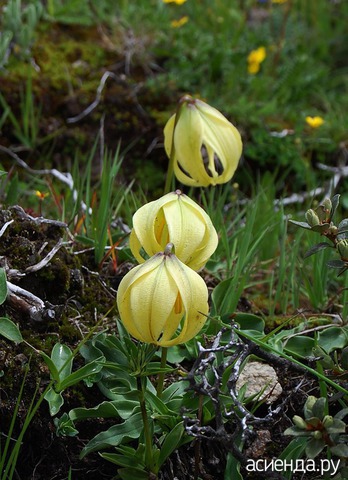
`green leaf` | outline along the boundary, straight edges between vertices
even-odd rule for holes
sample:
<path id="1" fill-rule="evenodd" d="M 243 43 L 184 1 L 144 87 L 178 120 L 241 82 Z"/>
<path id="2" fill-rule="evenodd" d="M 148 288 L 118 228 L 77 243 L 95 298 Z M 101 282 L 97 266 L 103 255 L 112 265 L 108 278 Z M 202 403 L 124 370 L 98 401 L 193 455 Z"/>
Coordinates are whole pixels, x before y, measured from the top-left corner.
<path id="1" fill-rule="evenodd" d="M 333 196 L 331 200 L 331 205 L 332 203 L 330 214 L 329 221 L 331 222 L 333 218 L 337 208 L 339 204 L 340 194 L 337 194 Z"/>
<path id="2" fill-rule="evenodd" d="M 303 456 L 308 439 L 308 437 L 296 437 L 291 441 L 283 451 L 279 457 L 280 459 L 289 461 L 299 459 Z M 292 471 L 289 469 L 283 473 L 284 477 L 289 480 L 292 478 Z"/>
<path id="3" fill-rule="evenodd" d="M 324 369 L 331 369 L 331 370 L 335 369 L 335 363 L 331 357 L 325 350 L 318 345 L 317 345 L 313 348 L 312 352 L 314 357 L 316 357 L 321 360 L 320 361 L 320 362 Z"/>
<path id="4" fill-rule="evenodd" d="M 247 313 L 237 313 L 234 318 L 234 321 L 239 324 L 241 330 L 251 331 L 257 331 L 261 333 L 265 332 L 264 331 L 265 324 L 264 320 L 260 317 L 253 314 Z"/>
<path id="5" fill-rule="evenodd" d="M 214 289 L 212 293 L 212 300 L 214 311 L 219 313 L 219 315 L 228 315 L 232 314 L 229 300 L 229 296 L 228 294 L 231 287 L 231 280 L 232 279 L 228 278 L 219 283 Z"/>
<path id="6" fill-rule="evenodd" d="M 348 456 L 348 445 L 346 444 L 338 444 L 338 445 L 331 447 L 330 450 L 332 454 L 342 458 L 347 458 Z"/>
<path id="7" fill-rule="evenodd" d="M 141 472 L 145 470 L 140 468 L 139 469 L 134 466 L 136 463 L 140 461 L 140 459 L 138 459 L 134 453 L 128 456 L 124 454 L 106 453 L 102 452 L 104 453 L 99 453 L 102 458 L 122 467 L 131 468 Z"/>
<path id="8" fill-rule="evenodd" d="M 300 437 L 304 436 L 308 437 L 308 432 L 296 426 L 291 426 L 293 427 L 289 427 L 284 431 L 284 435 L 291 435 L 296 437 L 300 436 Z"/>
<path id="9" fill-rule="evenodd" d="M 8 292 L 7 283 L 6 273 L 4 268 L 0 268 L 0 305 L 4 303 L 7 297 Z"/>
<path id="10" fill-rule="evenodd" d="M 69 347 L 62 344 L 58 343 L 54 345 L 51 354 L 51 359 L 55 366 L 58 371 L 60 381 L 64 380 L 71 373 L 73 360 L 73 356 L 71 351 Z"/>
<path id="11" fill-rule="evenodd" d="M 149 473 L 135 468 L 124 468 L 126 469 L 120 468 L 122 469 L 118 469 L 117 473 L 119 477 L 123 480 L 148 480 L 149 478 Z"/>
<path id="12" fill-rule="evenodd" d="M 47 401 L 49 405 L 50 415 L 53 416 L 57 414 L 64 403 L 64 399 L 60 393 L 55 392 L 53 388 L 50 388 L 44 397 L 46 401 Z"/>
<path id="13" fill-rule="evenodd" d="M 319 439 L 311 438 L 306 447 L 305 451 L 308 458 L 315 458 L 324 449 L 326 445 L 323 439 Z"/>
<path id="14" fill-rule="evenodd" d="M 348 347 L 346 347 L 342 350 L 341 355 L 341 366 L 344 370 L 348 370 Z"/>
<path id="15" fill-rule="evenodd" d="M 337 349 L 341 349 L 345 348 L 348 344 L 348 331 L 347 327 L 340 327 L 332 326 L 334 327 L 329 327 L 321 332 L 318 336 L 318 343 L 328 354 Z"/>
<path id="16" fill-rule="evenodd" d="M 79 382 L 84 379 L 101 371 L 103 367 L 103 363 L 104 357 L 102 357 L 95 361 L 89 363 L 67 376 L 62 380 L 58 386 L 59 390 L 63 390 Z"/>
<path id="17" fill-rule="evenodd" d="M 142 372 L 141 376 L 149 376 L 156 375 L 161 372 L 166 373 L 174 372 L 175 368 L 169 366 L 163 367 L 161 367 L 161 362 L 152 362 L 147 365 L 145 370 Z"/>
<path id="18" fill-rule="evenodd" d="M 233 456 L 231 452 L 230 451 L 227 455 L 227 457 L 226 466 L 224 474 L 224 480 L 243 480 L 243 478 L 240 473 L 240 462 Z"/>
<path id="19" fill-rule="evenodd" d="M 295 225 L 308 230 L 312 230 L 312 227 L 306 222 L 300 222 L 293 220 L 290 219 L 289 222 Z"/>
<path id="20" fill-rule="evenodd" d="M 187 388 L 188 384 L 189 383 L 184 380 L 179 380 L 181 381 L 174 382 L 162 392 L 162 401 L 168 405 L 168 401 L 169 402 L 174 399 L 180 398 L 181 400 Z"/>
<path id="21" fill-rule="evenodd" d="M 130 417 L 124 422 L 120 424 L 112 426 L 107 430 L 98 434 L 91 440 L 88 443 L 83 449 L 80 455 L 80 458 L 84 458 L 88 454 L 94 451 L 103 449 L 109 447 L 113 447 L 117 446 L 123 442 L 126 442 L 131 439 L 135 439 L 139 437 L 143 428 L 143 422 L 141 413 L 136 413 Z"/>
<path id="22" fill-rule="evenodd" d="M 0 335 L 1 335 L 17 344 L 22 342 L 23 338 L 18 327 L 12 321 L 5 317 L 1 317 L 0 320 Z"/>
<path id="23" fill-rule="evenodd" d="M 345 267 L 345 263 L 343 261 L 339 260 L 330 260 L 326 263 L 328 267 L 337 269 L 341 269 Z"/>
<path id="24" fill-rule="evenodd" d="M 337 413 L 334 417 L 335 418 L 342 420 L 348 415 L 348 407 L 344 408 Z"/>
<path id="25" fill-rule="evenodd" d="M 315 343 L 314 339 L 310 337 L 302 336 L 294 336 L 289 339 L 284 347 L 284 348 L 288 353 L 297 355 L 301 357 L 307 357 L 312 356 Z"/>
<path id="26" fill-rule="evenodd" d="M 327 399 L 323 397 L 321 397 L 317 399 L 312 408 L 312 411 L 313 417 L 320 418 L 318 419 L 322 420 L 325 414 L 327 406 Z"/>
<path id="27" fill-rule="evenodd" d="M 139 408 L 139 401 L 135 400 L 119 395 L 116 400 L 110 401 L 105 401 L 101 403 L 97 406 L 93 408 L 88 408 L 80 407 L 72 409 L 69 413 L 70 419 L 78 421 L 90 418 L 115 418 L 120 417 L 125 420 L 135 413 L 135 410 Z M 133 393 L 137 396 L 137 391 Z"/>
<path id="28" fill-rule="evenodd" d="M 79 431 L 75 428 L 74 424 L 70 418 L 69 418 L 67 413 L 65 413 L 59 418 L 55 418 L 54 420 L 54 424 L 56 428 L 56 435 L 59 436 L 67 436 L 72 437 L 77 435 Z"/>
<path id="29" fill-rule="evenodd" d="M 322 243 L 317 244 L 312 247 L 304 254 L 304 258 L 307 258 L 312 255 L 320 251 L 329 247 L 333 248 L 329 243 L 325 242 L 320 242 Z"/>
<path id="30" fill-rule="evenodd" d="M 40 350 L 40 354 L 45 362 L 49 369 L 51 378 L 58 384 L 60 380 L 59 377 L 59 373 L 57 368 L 52 360 L 45 352 L 41 351 Z"/>
<path id="31" fill-rule="evenodd" d="M 172 416 L 175 418 L 177 417 L 178 413 L 170 410 L 164 402 L 156 395 L 149 391 L 147 391 L 146 394 L 147 400 L 155 413 L 159 413 L 160 415 L 169 417 Z"/>
<path id="32" fill-rule="evenodd" d="M 345 433 L 346 427 L 346 425 L 344 421 L 340 420 L 337 418 L 333 418 L 333 422 L 328 428 L 327 426 L 327 431 L 331 434 L 336 434 Z"/>
<path id="33" fill-rule="evenodd" d="M 337 240 L 339 241 L 348 238 L 348 219 L 346 218 L 339 223 L 338 228 Z"/>
<path id="34" fill-rule="evenodd" d="M 73 409 L 69 411 L 69 416 L 72 421 L 78 421 L 91 418 L 115 418 L 119 417 L 118 411 L 114 402 L 105 401 L 93 408 L 89 408 L 79 407 Z"/>
<path id="35" fill-rule="evenodd" d="M 324 223 L 322 224 L 313 226 L 311 229 L 313 231 L 321 234 L 325 232 L 330 228 L 330 224 L 328 223 Z"/>
<path id="36" fill-rule="evenodd" d="M 179 445 L 184 432 L 183 422 L 180 422 L 166 435 L 160 449 L 160 453 L 158 463 L 158 467 L 162 467 L 161 466 Z"/>

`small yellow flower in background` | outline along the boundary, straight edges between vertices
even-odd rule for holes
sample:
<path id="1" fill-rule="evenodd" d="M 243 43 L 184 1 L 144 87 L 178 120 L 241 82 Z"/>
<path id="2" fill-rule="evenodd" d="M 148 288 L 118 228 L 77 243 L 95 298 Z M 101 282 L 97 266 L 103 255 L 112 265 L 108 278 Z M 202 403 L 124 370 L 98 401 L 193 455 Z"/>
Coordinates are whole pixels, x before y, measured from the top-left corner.
<path id="1" fill-rule="evenodd" d="M 174 28 L 179 28 L 188 22 L 189 18 L 188 16 L 184 16 L 177 20 L 172 20 L 171 22 L 171 26 Z"/>
<path id="2" fill-rule="evenodd" d="M 164 252 L 158 253 L 142 264 L 135 267 L 126 274 L 119 285 L 117 295 L 117 303 L 120 316 L 124 326 L 131 335 L 140 341 L 166 347 L 186 342 L 194 337 L 202 328 L 207 318 L 208 310 L 208 291 L 204 280 L 193 270 L 181 262 L 171 251 L 172 245 L 168 244 Z"/>
<path id="3" fill-rule="evenodd" d="M 319 127 L 324 123 L 324 119 L 322 117 L 318 116 L 313 117 L 309 116 L 308 115 L 305 119 L 306 123 L 312 128 L 314 128 L 314 129 Z"/>
<path id="4" fill-rule="evenodd" d="M 174 244 L 176 257 L 195 271 L 201 269 L 214 252 L 218 243 L 218 236 L 210 218 L 200 206 L 179 190 L 163 196 L 159 199 L 144 205 L 133 215 L 133 227 L 130 237 L 130 247 L 133 254 L 140 264 L 145 261 L 142 251 L 151 256 L 164 250 L 167 244 L 170 243 Z"/>
<path id="5" fill-rule="evenodd" d="M 279 4 L 281 4 L 287 2 L 287 0 L 272 0 L 272 3 Z"/>
<path id="6" fill-rule="evenodd" d="M 248 56 L 247 58 L 248 66 L 248 72 L 251 74 L 256 74 L 260 70 L 260 66 L 263 61 L 265 60 L 266 56 L 266 51 L 265 47 L 261 46 L 261 47 L 251 51 Z"/>
<path id="7" fill-rule="evenodd" d="M 45 199 L 48 195 L 49 197 L 49 192 L 45 192 L 45 193 L 38 190 L 37 191 L 36 189 L 35 194 L 41 201 Z"/>
<path id="8" fill-rule="evenodd" d="M 187 1 L 188 0 L 162 0 L 163 3 L 173 3 L 179 5 L 181 5 Z"/>
<path id="9" fill-rule="evenodd" d="M 237 167 L 242 151 L 242 144 L 241 137 L 237 129 L 219 111 L 198 99 L 193 99 L 190 95 L 186 95 L 180 99 L 178 112 L 169 119 L 164 129 L 164 144 L 167 155 L 174 160 L 174 173 L 176 177 L 182 184 L 190 186 L 206 186 L 226 183 L 231 179 Z"/>

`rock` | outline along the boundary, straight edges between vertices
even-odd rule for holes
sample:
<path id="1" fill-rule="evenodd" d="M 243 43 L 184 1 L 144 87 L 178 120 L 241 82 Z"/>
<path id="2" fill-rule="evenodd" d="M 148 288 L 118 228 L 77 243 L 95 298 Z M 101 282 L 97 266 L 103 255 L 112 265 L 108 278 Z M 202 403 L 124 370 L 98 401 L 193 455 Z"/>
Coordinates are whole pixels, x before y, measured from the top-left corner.
<path id="1" fill-rule="evenodd" d="M 273 367 L 261 362 L 251 361 L 245 365 L 241 373 L 237 382 L 238 391 L 243 385 L 247 384 L 245 397 L 248 397 L 260 394 L 257 399 L 260 400 L 264 400 L 269 404 L 276 401 L 282 393 L 282 388 L 278 380 L 277 374 Z"/>

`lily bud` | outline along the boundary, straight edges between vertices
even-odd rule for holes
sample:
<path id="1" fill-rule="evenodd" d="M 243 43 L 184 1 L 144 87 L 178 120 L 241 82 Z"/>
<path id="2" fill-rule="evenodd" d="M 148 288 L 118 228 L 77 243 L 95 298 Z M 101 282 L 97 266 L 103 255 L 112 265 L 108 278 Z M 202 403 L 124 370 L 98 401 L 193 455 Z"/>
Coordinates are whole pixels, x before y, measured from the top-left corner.
<path id="1" fill-rule="evenodd" d="M 208 291 L 204 280 L 194 271 L 181 262 L 167 247 L 165 252 L 158 253 L 142 264 L 135 267 L 127 273 L 120 283 L 117 294 L 117 303 L 120 316 L 124 326 L 131 335 L 140 341 L 166 347 L 186 342 L 195 336 L 201 329 L 206 321 L 208 310 Z"/>
<path id="2" fill-rule="evenodd" d="M 164 128 L 164 143 L 166 152 L 169 157 L 173 156 L 175 177 L 183 184 L 191 186 L 204 186 L 226 183 L 231 179 L 237 167 L 242 151 L 242 144 L 241 137 L 238 131 L 219 111 L 200 100 L 187 95 L 182 98 L 178 113 L 171 117 Z"/>
<path id="3" fill-rule="evenodd" d="M 218 236 L 210 218 L 200 206 L 179 190 L 163 196 L 159 199 L 144 205 L 133 215 L 133 227 L 130 237 L 130 247 L 133 254 L 139 263 L 143 263 L 146 259 L 144 253 L 150 256 L 162 251 L 169 242 L 175 246 L 175 254 L 181 261 L 194 270 L 199 270 L 207 261 L 216 249 L 218 242 Z"/>

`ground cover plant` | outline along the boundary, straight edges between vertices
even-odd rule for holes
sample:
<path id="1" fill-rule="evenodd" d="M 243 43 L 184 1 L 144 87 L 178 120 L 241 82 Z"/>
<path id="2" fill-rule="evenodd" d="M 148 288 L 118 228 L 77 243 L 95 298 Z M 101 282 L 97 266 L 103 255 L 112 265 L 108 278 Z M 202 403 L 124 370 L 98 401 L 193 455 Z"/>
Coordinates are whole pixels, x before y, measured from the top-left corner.
<path id="1" fill-rule="evenodd" d="M 72 2 L 6 0 L 0 3 L 0 200 L 0 479 L 248 479 L 272 478 L 287 479 L 348 478 L 347 393 L 348 234 L 346 169 L 347 149 L 347 82 L 346 1 L 250 0 L 241 2 L 176 0 Z"/>

